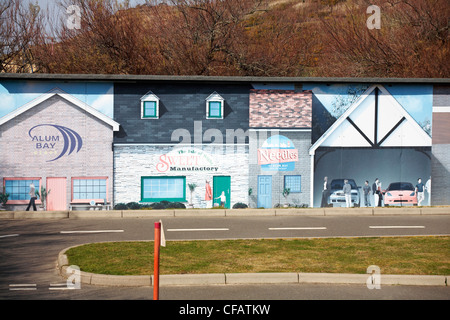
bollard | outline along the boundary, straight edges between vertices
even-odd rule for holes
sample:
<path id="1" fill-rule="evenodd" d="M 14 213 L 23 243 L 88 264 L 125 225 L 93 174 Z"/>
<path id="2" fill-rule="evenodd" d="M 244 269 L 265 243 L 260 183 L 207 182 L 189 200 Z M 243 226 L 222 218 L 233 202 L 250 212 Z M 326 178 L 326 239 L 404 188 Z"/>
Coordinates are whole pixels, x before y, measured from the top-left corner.
<path id="1" fill-rule="evenodd" d="M 160 251 L 161 223 L 159 222 L 155 222 L 155 229 L 154 250 L 154 267 L 153 296 L 153 300 L 159 300 L 159 265 Z"/>

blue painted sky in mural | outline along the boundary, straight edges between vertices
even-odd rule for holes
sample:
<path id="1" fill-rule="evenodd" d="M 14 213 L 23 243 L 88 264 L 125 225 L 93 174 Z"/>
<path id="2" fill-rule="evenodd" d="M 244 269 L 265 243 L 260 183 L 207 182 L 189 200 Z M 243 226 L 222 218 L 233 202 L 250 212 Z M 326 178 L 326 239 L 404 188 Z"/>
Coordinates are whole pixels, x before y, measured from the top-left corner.
<path id="1" fill-rule="evenodd" d="M 390 93 L 415 120 L 419 123 L 423 123 L 427 120 L 431 122 L 432 113 L 433 85 L 407 84 L 393 84 L 391 85 L 383 85 Z M 348 103 L 344 107 L 346 110 L 354 99 L 350 98 L 349 89 L 359 92 L 358 95 L 363 93 L 364 89 L 369 87 L 371 85 L 357 84 L 334 84 L 330 85 L 324 84 L 303 84 L 303 90 L 312 90 L 315 95 L 325 108 L 332 113 L 337 103 L 341 102 L 343 104 Z"/>
<path id="2" fill-rule="evenodd" d="M 0 82 L 0 118 L 47 92 L 55 88 L 58 88 L 64 91 L 113 119 L 113 83 L 78 83 L 48 82 L 26 81 L 10 81 L 4 81 Z"/>

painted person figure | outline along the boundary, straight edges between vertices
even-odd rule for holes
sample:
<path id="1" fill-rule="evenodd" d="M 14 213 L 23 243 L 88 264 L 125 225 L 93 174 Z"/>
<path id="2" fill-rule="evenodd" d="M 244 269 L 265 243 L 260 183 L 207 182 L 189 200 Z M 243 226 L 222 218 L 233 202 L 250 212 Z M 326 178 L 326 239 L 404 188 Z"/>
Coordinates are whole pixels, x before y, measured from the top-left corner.
<path id="1" fill-rule="evenodd" d="M 349 184 L 347 179 L 345 179 L 344 182 L 343 191 L 345 198 L 346 203 L 346 207 L 348 208 L 352 206 L 351 199 L 351 185 Z"/>
<path id="2" fill-rule="evenodd" d="M 369 183 L 366 179 L 364 186 L 363 185 L 364 200 L 365 206 L 368 207 L 370 206 L 370 202 L 371 188 L 369 185 Z"/>
<path id="3" fill-rule="evenodd" d="M 375 180 L 375 181 L 372 186 L 372 190 L 374 195 L 374 207 L 376 204 L 379 208 L 380 207 L 382 206 L 382 202 L 381 204 L 383 198 L 381 188 L 381 183 L 377 177 Z"/>
<path id="4" fill-rule="evenodd" d="M 329 185 L 327 176 L 325 176 L 324 179 L 324 181 L 322 193 L 321 207 L 327 207 L 328 205 L 328 197 L 330 193 L 330 187 Z"/>
<path id="5" fill-rule="evenodd" d="M 208 180 L 206 180 L 205 187 L 205 200 L 207 203 L 207 207 L 211 207 L 210 203 L 212 199 L 212 192 L 210 184 Z"/>
<path id="6" fill-rule="evenodd" d="M 30 194 L 30 199 L 27 209 L 26 207 L 26 211 L 29 211 L 31 204 L 33 207 L 33 211 L 36 211 L 36 206 L 35 202 L 37 198 L 35 192 L 35 187 L 33 183 L 30 184 L 29 196 Z"/>
<path id="7" fill-rule="evenodd" d="M 425 186 L 425 190 L 427 191 L 428 201 L 428 206 L 431 206 L 431 175 L 429 179 L 426 183 Z"/>
<path id="8" fill-rule="evenodd" d="M 222 191 L 221 195 L 215 198 L 215 199 L 219 199 L 220 197 L 220 206 L 223 207 L 225 206 L 226 201 L 226 197 L 224 191 Z"/>
<path id="9" fill-rule="evenodd" d="M 375 207 L 376 206 L 378 202 L 378 198 L 377 187 L 379 181 L 377 177 L 372 185 L 373 199 L 373 207 Z"/>
<path id="10" fill-rule="evenodd" d="M 423 183 L 422 182 L 421 178 L 418 178 L 417 182 L 418 182 L 416 186 L 415 185 L 415 190 L 417 197 L 417 205 L 420 206 L 421 206 L 421 204 L 424 199 L 424 191 L 425 187 Z"/>

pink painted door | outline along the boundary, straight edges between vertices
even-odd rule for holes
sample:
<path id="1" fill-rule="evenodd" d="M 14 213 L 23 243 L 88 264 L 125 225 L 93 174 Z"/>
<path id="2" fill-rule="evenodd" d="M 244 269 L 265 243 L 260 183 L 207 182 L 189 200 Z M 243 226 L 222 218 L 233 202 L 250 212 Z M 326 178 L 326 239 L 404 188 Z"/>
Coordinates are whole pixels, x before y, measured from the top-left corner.
<path id="1" fill-rule="evenodd" d="M 66 182 L 66 178 L 47 178 L 47 191 L 50 190 L 47 199 L 47 211 L 67 210 L 67 199 Z"/>

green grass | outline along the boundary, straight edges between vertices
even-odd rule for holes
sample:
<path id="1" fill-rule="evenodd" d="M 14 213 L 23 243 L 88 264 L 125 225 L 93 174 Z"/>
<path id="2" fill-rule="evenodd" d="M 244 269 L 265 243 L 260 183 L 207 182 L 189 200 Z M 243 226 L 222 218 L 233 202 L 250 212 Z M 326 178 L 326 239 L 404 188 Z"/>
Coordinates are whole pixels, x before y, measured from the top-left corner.
<path id="1" fill-rule="evenodd" d="M 428 236 L 424 237 L 338 238 L 310 239 L 272 239 L 250 240 L 167 241 L 167 247 L 161 247 L 160 256 L 160 274 L 234 273 L 247 272 L 309 272 L 332 273 L 365 273 L 368 266 L 377 264 L 383 274 L 403 274 L 446 275 L 450 274 L 450 236 L 437 237 Z M 70 264 L 78 265 L 82 271 L 103 274 L 126 275 L 146 275 L 153 274 L 153 257 L 154 243 L 150 242 L 116 242 L 88 244 L 69 249 L 66 253 Z"/>

